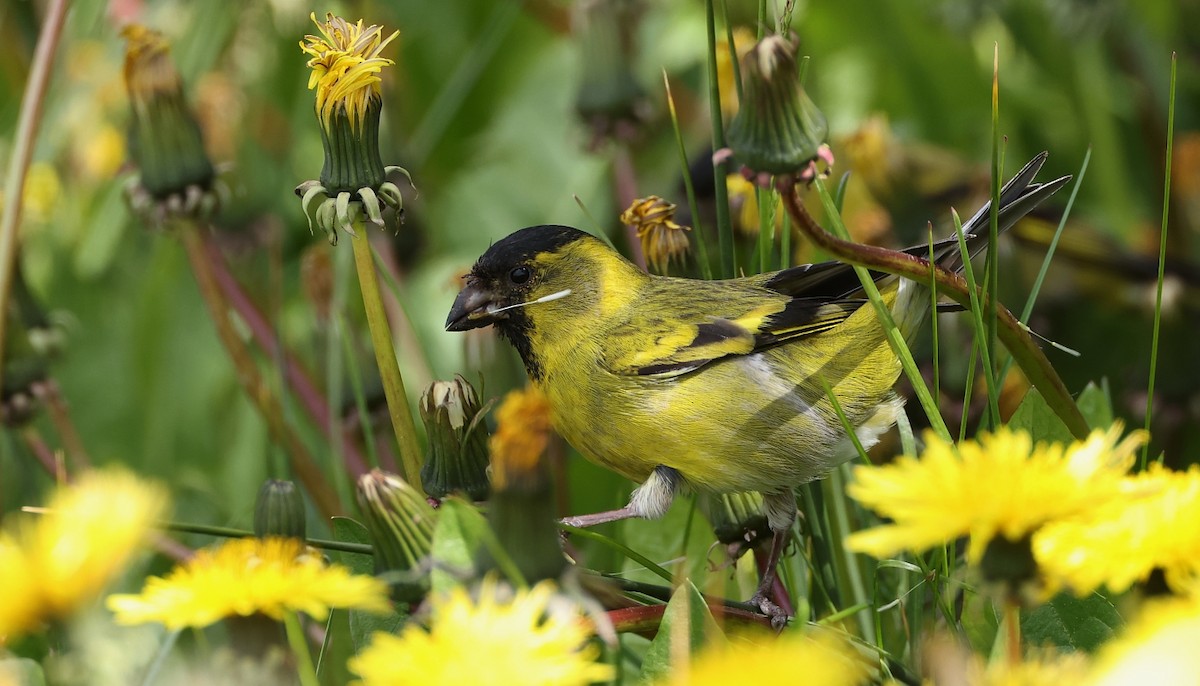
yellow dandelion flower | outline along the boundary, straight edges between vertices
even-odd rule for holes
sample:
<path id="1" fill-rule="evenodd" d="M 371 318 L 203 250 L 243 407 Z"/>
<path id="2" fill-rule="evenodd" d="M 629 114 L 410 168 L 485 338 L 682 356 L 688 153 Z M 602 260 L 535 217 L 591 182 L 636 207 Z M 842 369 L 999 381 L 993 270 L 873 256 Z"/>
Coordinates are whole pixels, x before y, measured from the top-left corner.
<path id="1" fill-rule="evenodd" d="M 1073 517 L 1117 496 L 1136 449 L 1146 440 L 1143 432 L 1135 432 L 1122 441 L 1119 423 L 1107 431 L 1095 430 L 1086 440 L 1069 444 L 1033 444 L 1029 434 L 1004 428 L 977 441 L 967 441 L 955 446 L 928 432 L 926 449 L 920 459 L 907 455 L 884 467 L 856 467 L 855 482 L 846 489 L 851 496 L 894 522 L 849 536 L 846 543 L 850 549 L 883 558 L 908 550 L 918 551 L 968 535 L 967 561 L 978 564 L 989 543 L 998 535 L 1017 543 L 1049 522 Z"/>
<path id="2" fill-rule="evenodd" d="M 324 23 L 318 22 L 314 12 L 310 17 L 320 32 L 320 36 L 306 35 L 299 47 L 313 58 L 306 63 L 312 70 L 307 88 L 317 90 L 316 109 L 325 127 L 329 129 L 336 109 L 342 111 L 350 121 L 353 129 L 362 127 L 370 103 L 381 99 L 380 73 L 384 67 L 392 65 L 394 61 L 380 56 L 383 49 L 399 35 L 397 30 L 384 39 L 381 25 L 364 26 L 362 19 L 354 24 L 328 13 Z"/>
<path id="3" fill-rule="evenodd" d="M 869 666 L 854 653 L 847 642 L 832 635 L 813 636 L 796 631 L 777 638 L 771 635 L 757 634 L 733 638 L 728 642 L 702 650 L 687 669 L 677 669 L 668 677 L 660 681 L 657 686 L 726 686 L 737 683 L 818 684 L 825 686 L 852 686 L 869 682 Z"/>
<path id="4" fill-rule="evenodd" d="M 736 114 L 739 102 L 734 71 L 756 42 L 755 33 L 747 27 L 736 27 L 733 31 L 734 45 L 737 61 L 733 61 L 727 38 L 718 39 L 716 47 L 717 77 L 722 113 L 724 117 L 729 118 Z"/>
<path id="5" fill-rule="evenodd" d="M 1090 663 L 1086 655 L 1081 653 L 1067 653 L 1063 654 L 1052 654 L 1026 659 L 1013 665 L 1006 660 L 994 660 L 986 667 L 979 665 L 966 682 L 974 686 L 1062 686 L 1066 684 L 1082 684 L 1086 682 L 1090 669 Z"/>
<path id="6" fill-rule="evenodd" d="M 1196 651 L 1197 639 L 1200 635 L 1200 597 L 1194 596 L 1161 600 L 1146 603 L 1138 615 L 1128 624 L 1120 635 L 1103 646 L 1096 658 L 1095 667 L 1090 684 L 1094 686 L 1124 686 L 1134 684 L 1195 684 L 1200 670 L 1200 652 Z"/>
<path id="7" fill-rule="evenodd" d="M 510 480 L 521 478 L 537 467 L 548 443 L 551 430 L 550 407 L 547 398 L 538 387 L 531 385 L 523 390 L 515 390 L 508 393 L 496 411 L 497 430 L 489 439 L 489 450 L 492 458 L 493 482 L 497 490 L 506 489 Z"/>
<path id="8" fill-rule="evenodd" d="M 654 195 L 636 200 L 620 215 L 620 222 L 636 230 L 640 239 L 643 252 L 652 266 L 660 273 L 665 273 L 670 262 L 682 258 L 688 252 L 690 245 L 686 232 L 692 230 L 673 221 L 676 205 Z"/>
<path id="9" fill-rule="evenodd" d="M 1116 592 L 1124 591 L 1136 582 L 1146 580 L 1154 569 L 1164 570 L 1169 587 L 1178 590 L 1200 576 L 1200 468 L 1194 466 L 1188 472 L 1175 472 L 1154 464 L 1148 471 L 1126 479 L 1126 495 L 1100 508 L 1089 516 L 1055 523 L 1044 528 L 1033 538 L 1034 553 L 1047 576 L 1060 579 L 1079 594 L 1087 594 L 1103 585 Z"/>
<path id="10" fill-rule="evenodd" d="M 0 604 L 0 639 L 35 630 L 45 620 L 66 617 L 93 599 L 126 567 L 165 508 L 165 492 L 123 470 L 87 471 L 75 483 L 58 489 L 47 502 L 47 512 L 36 519 L 20 518 L 9 533 L 0 533 L 0 579 L 4 580 L 5 601 Z"/>
<path id="11" fill-rule="evenodd" d="M 53 165 L 46 162 L 34 162 L 29 168 L 23 193 L 24 209 L 30 221 L 41 223 L 47 222 L 52 218 L 54 210 L 62 194 L 62 185 L 58 174 Z"/>
<path id="12" fill-rule="evenodd" d="M 229 541 L 213 549 L 201 550 L 190 560 L 175 568 L 165 577 L 149 577 L 141 594 L 118 594 L 110 596 L 107 603 L 118 623 L 127 625 L 158 622 L 173 630 L 188 627 L 203 627 L 230 616 L 246 616 L 259 613 L 280 620 L 289 612 L 302 612 L 319 620 L 326 618 L 330 609 L 347 608 L 383 613 L 390 610 L 387 585 L 374 577 L 352 574 L 349 569 L 337 564 L 328 565 L 296 539 L 280 538 L 246 538 Z"/>
<path id="13" fill-rule="evenodd" d="M 513 683 L 525 686 L 578 686 L 614 678 L 612 666 L 597 663 L 598 647 L 586 643 L 592 632 L 585 620 L 573 610 L 566 611 L 552 606 L 553 584 L 543 581 L 528 591 L 519 591 L 509 599 L 495 580 L 490 577 L 483 582 L 476 601 L 463 588 L 455 588 L 445 598 L 435 599 L 428 629 L 409 624 L 400 635 L 375 633 L 370 645 L 348 663 L 349 669 L 360 677 L 362 686 L 447 686 L 461 684 L 481 686 L 506 686 Z"/>

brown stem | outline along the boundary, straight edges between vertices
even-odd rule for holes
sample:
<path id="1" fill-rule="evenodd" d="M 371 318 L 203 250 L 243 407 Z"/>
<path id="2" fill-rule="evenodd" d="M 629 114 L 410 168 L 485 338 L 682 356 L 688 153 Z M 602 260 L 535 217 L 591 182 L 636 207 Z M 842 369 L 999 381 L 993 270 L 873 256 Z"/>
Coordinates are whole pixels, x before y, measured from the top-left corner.
<path id="1" fill-rule="evenodd" d="M 657 634 L 665 613 L 666 604 L 621 608 L 607 613 L 616 633 L 634 633 L 651 639 Z M 756 625 L 771 630 L 771 619 L 761 614 L 738 608 L 732 608 L 718 602 L 705 601 L 709 610 L 717 621 L 726 626 L 731 622 L 747 625 Z"/>
<path id="2" fill-rule="evenodd" d="M 45 470 L 58 483 L 64 483 L 69 479 L 64 465 L 58 458 L 54 451 L 49 447 L 36 429 L 32 427 L 26 427 L 19 432 L 23 440 Z"/>
<path id="3" fill-rule="evenodd" d="M 5 194 L 8 200 L 0 214 L 0 314 L 8 311 L 11 287 L 17 258 L 17 241 L 26 175 L 35 144 L 51 69 L 61 36 L 68 4 L 67 0 L 51 0 L 36 46 L 34 57 L 22 101 L 10 161 L 7 169 Z M 0 316 L 0 360 L 3 355 L 7 317 Z M 0 364 L 0 377 L 4 370 Z"/>
<path id="4" fill-rule="evenodd" d="M 637 198 L 638 191 L 637 186 L 636 173 L 630 152 L 626 144 L 617 142 L 613 155 L 612 168 L 614 179 L 614 189 L 619 206 L 618 212 L 630 207 Z M 631 260 L 643 271 L 647 271 L 647 263 L 636 228 L 626 225 L 626 234 Z"/>
<path id="5" fill-rule="evenodd" d="M 49 381 L 44 385 L 43 398 L 49 416 L 68 454 L 73 461 L 76 468 L 89 468 L 91 461 L 82 440 L 71 418 L 67 403 L 60 390 L 58 384 L 53 381 Z"/>
<path id="6" fill-rule="evenodd" d="M 235 367 L 236 377 L 263 417 L 273 439 L 287 451 L 294 471 L 311 495 L 318 510 L 327 518 L 342 513 L 342 508 L 338 498 L 310 452 L 287 426 L 281 405 L 264 382 L 250 353 L 233 326 L 221 289 L 218 285 L 197 226 L 188 222 L 180 222 L 178 228 L 200 290 L 220 339 Z"/>
<path id="7" fill-rule="evenodd" d="M 797 189 L 781 193 L 786 208 L 798 229 L 817 245 L 838 259 L 875 270 L 906 277 L 919 283 L 928 283 L 932 272 L 937 291 L 969 309 L 971 305 L 970 291 L 963 277 L 917 256 L 884 248 L 859 244 L 836 237 L 819 225 L 808 212 L 798 198 Z M 1089 432 L 1088 425 L 1056 371 L 1019 321 L 1007 308 L 997 302 L 996 306 L 999 328 L 999 338 L 1034 387 L 1038 388 L 1047 402 L 1076 438 L 1083 439 Z M 981 307 L 988 308 L 989 295 L 981 291 L 978 295 Z"/>
<path id="8" fill-rule="evenodd" d="M 335 440 L 334 427 L 326 399 L 297 360 L 282 347 L 272 327 L 229 270 L 219 246 L 215 242 L 201 238 L 205 245 L 205 253 L 215 280 L 225 299 L 246 325 L 257 344 L 269 355 L 280 360 L 289 386 L 300 400 L 300 405 L 331 443 Z M 362 455 L 349 437 L 344 435 L 339 437 L 342 444 L 341 453 L 352 476 L 356 479 L 369 470 Z M 369 436 L 364 440 L 374 440 Z"/>

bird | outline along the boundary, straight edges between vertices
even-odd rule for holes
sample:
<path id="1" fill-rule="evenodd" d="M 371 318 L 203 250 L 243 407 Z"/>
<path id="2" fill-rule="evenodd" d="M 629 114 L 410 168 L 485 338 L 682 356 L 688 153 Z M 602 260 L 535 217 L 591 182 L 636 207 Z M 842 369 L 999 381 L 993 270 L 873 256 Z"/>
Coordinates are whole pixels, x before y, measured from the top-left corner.
<path id="1" fill-rule="evenodd" d="M 768 597 L 778 561 L 797 513 L 795 487 L 822 477 L 858 453 L 828 395 L 833 395 L 862 447 L 872 447 L 903 411 L 903 401 L 893 388 L 902 369 L 851 265 L 837 261 L 801 265 L 773 272 L 722 280 L 702 280 L 647 274 L 599 238 L 570 226 L 542 225 L 520 229 L 488 247 L 468 273 L 445 321 L 447 331 L 465 331 L 490 325 L 518 351 L 531 382 L 547 395 L 555 428 L 582 456 L 639 484 L 624 508 L 565 519 L 566 524 L 587 526 L 629 517 L 661 518 L 679 492 L 761 492 L 774 542 L 753 602 L 775 621 L 781 611 Z M 999 228 L 1003 231 L 1067 183 L 1069 176 L 1046 183 L 1032 182 L 1048 155 L 1042 152 L 1008 182 L 999 195 Z M 926 285 L 880 272 L 871 273 L 906 340 L 918 331 L 933 306 Z M 986 241 L 990 202 L 961 226 L 970 250 L 978 251 Z M 934 260 L 947 269 L 960 269 L 963 263 L 956 236 L 933 244 Z M 910 255 L 929 256 L 929 244 L 908 248 Z"/>

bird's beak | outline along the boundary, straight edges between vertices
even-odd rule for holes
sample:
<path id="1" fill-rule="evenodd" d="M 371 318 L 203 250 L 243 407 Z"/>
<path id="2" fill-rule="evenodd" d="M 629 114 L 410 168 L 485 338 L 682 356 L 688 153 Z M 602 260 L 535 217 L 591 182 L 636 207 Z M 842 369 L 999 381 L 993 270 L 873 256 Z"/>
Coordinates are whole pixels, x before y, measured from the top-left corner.
<path id="1" fill-rule="evenodd" d="M 492 294 L 485 289 L 475 284 L 468 283 L 458 295 L 454 302 L 446 322 L 446 330 L 460 332 L 482 327 L 493 323 L 505 315 L 492 313 L 496 308 Z"/>

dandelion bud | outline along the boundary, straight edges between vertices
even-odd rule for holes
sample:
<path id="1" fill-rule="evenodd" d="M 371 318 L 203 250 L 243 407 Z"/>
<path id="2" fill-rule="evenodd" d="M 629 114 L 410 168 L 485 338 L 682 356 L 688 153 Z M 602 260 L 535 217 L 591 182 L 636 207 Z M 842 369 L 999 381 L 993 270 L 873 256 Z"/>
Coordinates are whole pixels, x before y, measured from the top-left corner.
<path id="1" fill-rule="evenodd" d="M 427 432 L 429 447 L 426 461 L 421 471 L 421 480 L 425 492 L 434 498 L 441 498 L 452 492 L 463 492 L 473 500 L 483 500 L 489 491 L 487 444 L 487 434 L 479 401 L 474 389 L 462 376 L 456 375 L 452 381 L 434 381 L 422 395 L 419 410 Z"/>
<path id="2" fill-rule="evenodd" d="M 488 519 L 502 548 L 507 551 L 526 580 L 530 582 L 558 577 L 566 567 L 557 528 L 552 484 L 545 454 L 552 432 L 547 399 L 537 387 L 531 386 L 526 389 L 510 392 L 496 411 L 497 429 L 489 441 L 493 473 L 493 492 L 488 513 Z M 485 548 L 479 567 L 488 569 L 496 566 Z"/>
<path id="3" fill-rule="evenodd" d="M 403 602 L 411 602 L 420 598 L 428 589 L 428 576 L 419 572 L 419 565 L 430 553 L 436 514 L 423 495 L 398 476 L 378 470 L 374 470 L 359 479 L 356 496 L 374 547 L 376 573 L 393 573 L 386 580 L 391 584 L 393 599 Z"/>
<path id="4" fill-rule="evenodd" d="M 813 163 L 820 156 L 827 164 L 833 161 L 825 141 L 828 131 L 826 119 L 809 98 L 800 83 L 797 63 L 798 43 L 781 35 L 765 36 L 743 59 L 743 94 L 739 110 L 729 128 L 728 141 L 734 156 L 752 174 L 811 178 L 815 171 Z"/>
<path id="5" fill-rule="evenodd" d="M 256 501 L 254 517 L 254 534 L 261 538 L 271 536 L 295 538 L 302 540 L 306 538 L 306 520 L 303 496 L 293 481 L 268 479 L 260 489 Z"/>
<path id="6" fill-rule="evenodd" d="M 668 202 L 657 196 L 650 196 L 645 198 L 637 199 L 620 215 L 620 222 L 636 230 L 642 246 L 643 252 L 652 267 L 659 273 L 666 273 L 668 267 L 671 262 L 677 260 L 681 261 L 688 252 L 690 245 L 686 232 L 692 230 L 673 221 L 676 205 Z"/>
<path id="7" fill-rule="evenodd" d="M 734 549 L 735 554 L 761 540 L 768 540 L 772 537 L 761 494 L 754 492 L 738 492 L 740 493 L 701 494 L 698 500 L 700 508 L 708 519 L 719 542 Z"/>
<path id="8" fill-rule="evenodd" d="M 622 128 L 635 124 L 640 118 L 639 111 L 644 106 L 645 93 L 635 78 L 632 67 L 633 53 L 633 37 L 637 24 L 639 9 L 633 0 L 588 0 L 581 4 L 579 27 L 583 71 L 575 109 L 592 129 L 596 139 L 623 134 Z"/>
<path id="9" fill-rule="evenodd" d="M 160 215 L 168 211 L 192 214 L 209 214 L 217 207 L 217 196 L 214 192 L 215 170 L 206 152 L 200 127 L 184 96 L 182 81 L 170 57 L 169 44 L 161 33 L 139 25 L 130 25 L 121 32 L 127 42 L 124 75 L 131 106 L 130 151 L 140 176 L 132 194 L 134 209 L 145 210 L 156 208 Z"/>

